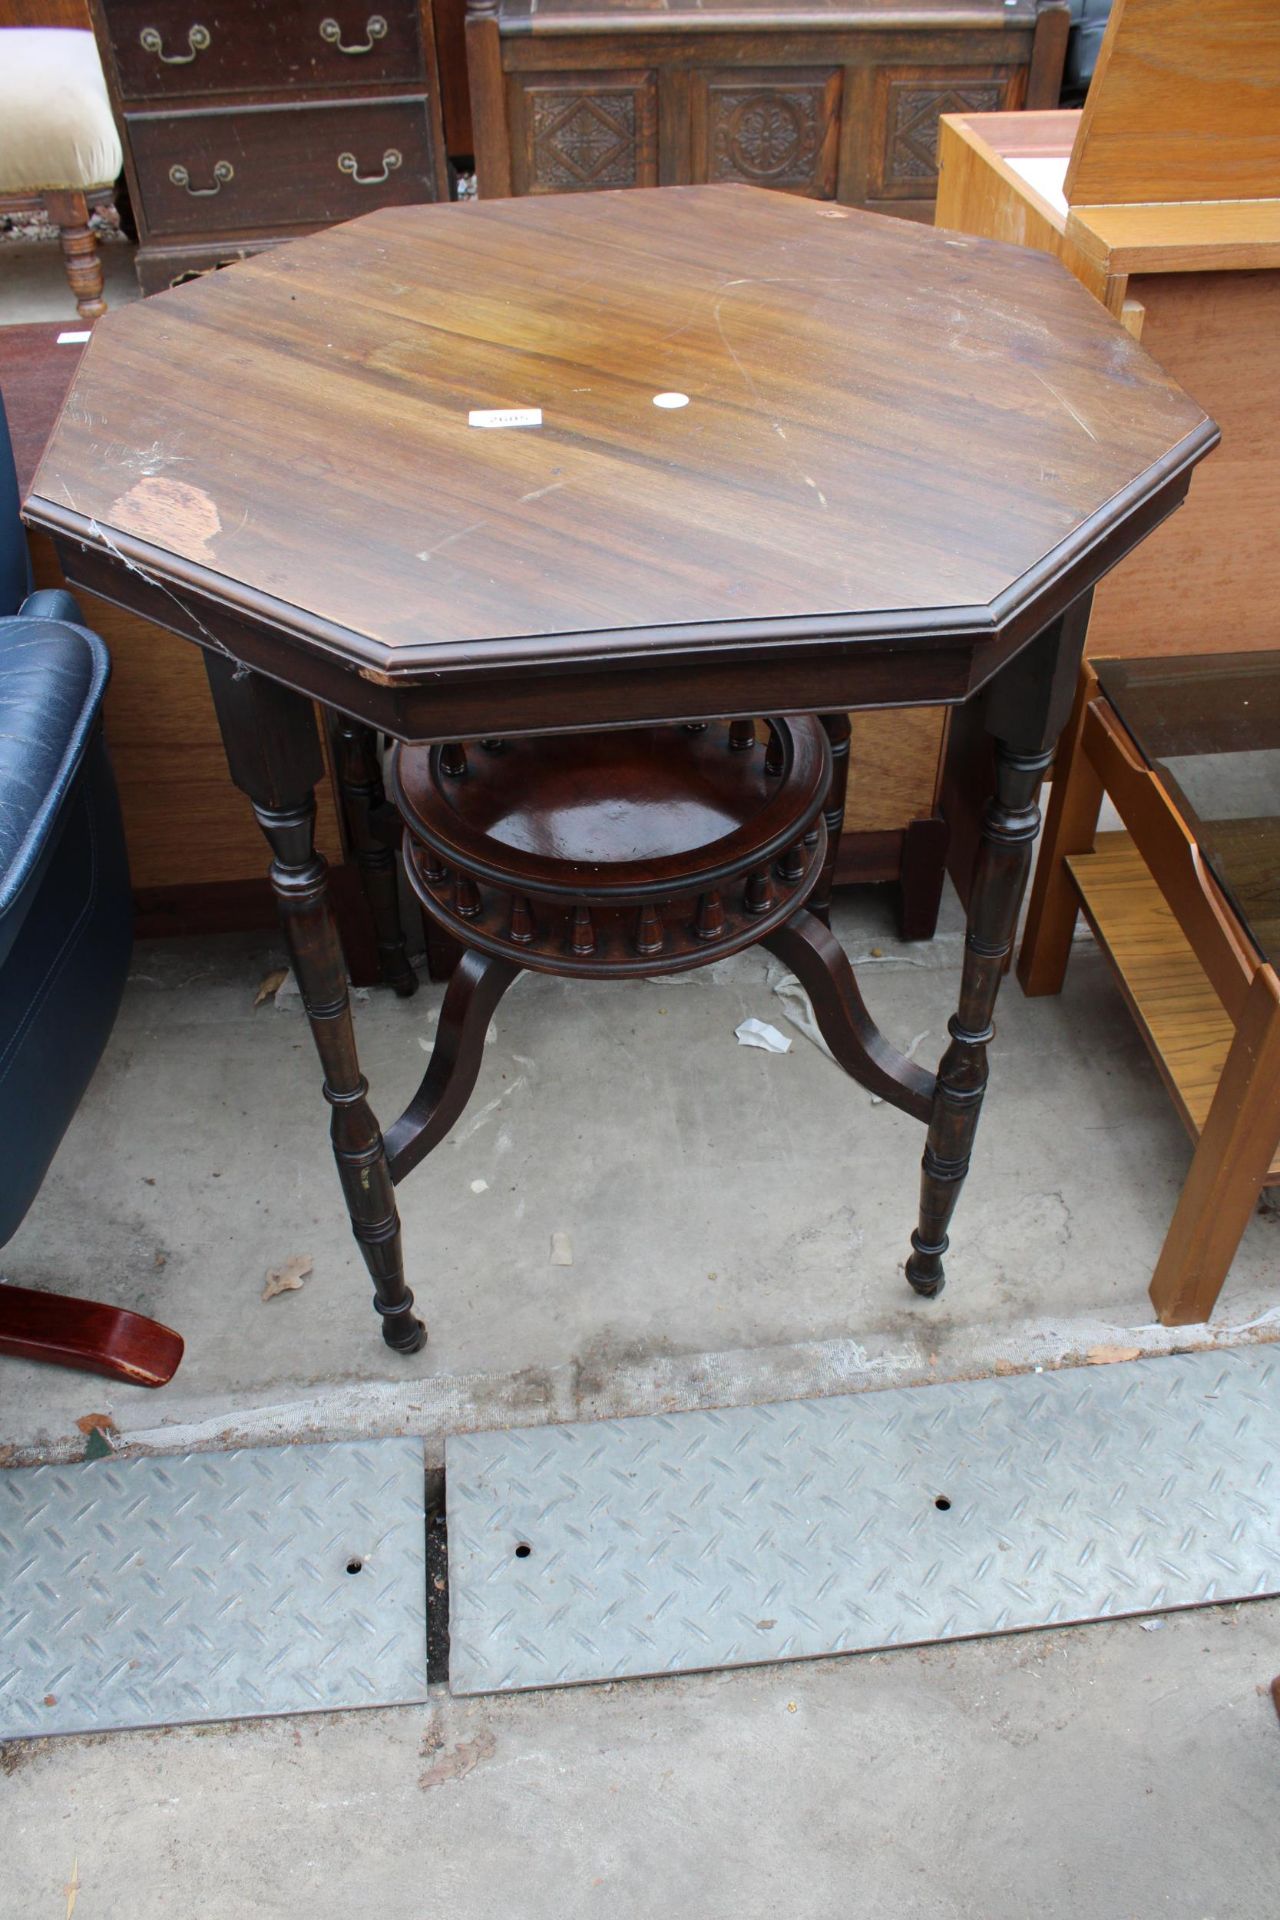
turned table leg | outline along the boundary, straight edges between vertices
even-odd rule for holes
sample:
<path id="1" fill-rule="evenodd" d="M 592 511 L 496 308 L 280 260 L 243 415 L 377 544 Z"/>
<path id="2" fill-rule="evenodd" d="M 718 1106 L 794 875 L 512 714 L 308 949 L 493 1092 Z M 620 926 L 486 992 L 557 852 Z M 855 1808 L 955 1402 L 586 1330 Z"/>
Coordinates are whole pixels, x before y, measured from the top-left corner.
<path id="1" fill-rule="evenodd" d="M 993 1011 L 1015 937 L 1018 915 L 1040 822 L 1039 789 L 1067 715 L 1088 619 L 1089 596 L 1085 596 L 1017 655 L 984 692 L 985 721 L 996 742 L 995 791 L 986 808 L 968 907 L 966 939 L 958 1010 L 949 1022 L 950 1041 L 939 1065 L 922 1166 L 920 1212 L 905 1270 L 911 1286 L 921 1295 L 936 1296 L 943 1288 L 949 1225 L 967 1174 L 988 1077 L 987 1049 L 994 1034 Z"/>
<path id="2" fill-rule="evenodd" d="M 270 871 L 287 943 L 324 1075 L 324 1096 L 332 1108 L 331 1140 L 354 1234 L 374 1284 L 374 1305 L 383 1318 L 383 1339 L 398 1352 L 413 1353 L 425 1343 L 426 1329 L 413 1313 L 413 1298 L 404 1277 L 399 1218 L 382 1134 L 367 1099 L 367 1083 L 360 1072 L 346 982 L 345 958 L 328 899 L 326 863 L 314 846 L 315 786 L 325 771 L 313 708 L 308 699 L 221 656 L 206 654 L 206 666 L 233 782 L 248 796 L 274 856 Z"/>
<path id="3" fill-rule="evenodd" d="M 388 836 L 383 825 L 391 811 L 387 806 L 375 730 L 341 715 L 332 730 L 338 781 L 343 795 L 351 844 L 374 922 L 382 978 L 401 997 L 408 998 L 417 991 L 418 979 L 410 962 L 400 910 L 395 843 Z"/>
<path id="4" fill-rule="evenodd" d="M 999 740 L 996 749 L 996 792 L 985 815 L 969 907 L 959 1007 L 948 1023 L 950 1042 L 940 1063 L 922 1168 L 920 1215 L 906 1267 L 907 1278 L 918 1293 L 935 1296 L 945 1283 L 942 1259 L 948 1244 L 947 1229 L 967 1172 L 988 1076 L 987 1047 L 995 1032 L 991 1018 L 1016 929 L 1017 917 L 1040 819 L 1036 796 L 1052 751 L 1023 756 Z"/>

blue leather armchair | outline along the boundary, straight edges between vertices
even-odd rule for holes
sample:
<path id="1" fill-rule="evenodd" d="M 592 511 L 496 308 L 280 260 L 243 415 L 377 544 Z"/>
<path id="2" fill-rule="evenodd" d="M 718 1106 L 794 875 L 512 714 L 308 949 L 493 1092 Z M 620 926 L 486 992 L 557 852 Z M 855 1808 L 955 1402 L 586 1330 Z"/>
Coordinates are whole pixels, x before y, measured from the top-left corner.
<path id="1" fill-rule="evenodd" d="M 0 400 L 0 1142 L 0 1247 L 7 1243 L 26 1214 L 106 1044 L 123 992 L 132 939 L 129 875 L 118 799 L 102 733 L 101 710 L 110 664 L 103 641 L 84 626 L 74 598 L 63 590 L 33 593 L 7 424 Z M 178 1345 L 162 1379 L 170 1377 L 182 1350 L 177 1336 L 134 1314 L 42 1292 L 0 1286 L 0 1348 L 152 1383 L 149 1329 Z"/>

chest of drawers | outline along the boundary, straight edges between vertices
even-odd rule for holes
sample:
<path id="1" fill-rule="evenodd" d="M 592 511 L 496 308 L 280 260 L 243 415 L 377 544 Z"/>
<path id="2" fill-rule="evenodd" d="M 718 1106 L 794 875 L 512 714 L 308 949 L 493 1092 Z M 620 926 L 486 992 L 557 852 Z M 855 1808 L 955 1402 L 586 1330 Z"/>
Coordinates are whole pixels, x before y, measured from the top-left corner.
<path id="1" fill-rule="evenodd" d="M 127 177 L 139 233 L 138 276 L 147 294 L 279 241 L 385 206 L 447 198 L 448 182 L 437 85 L 431 0 L 274 0 L 270 7 L 245 0 L 92 0 L 95 31 L 124 143 Z"/>
<path id="2" fill-rule="evenodd" d="M 478 187 L 482 197 L 722 181 L 745 182 L 931 221 L 937 182 L 936 151 L 940 113 L 1057 105 L 1069 20 L 1065 0 L 470 0 L 466 27 Z"/>

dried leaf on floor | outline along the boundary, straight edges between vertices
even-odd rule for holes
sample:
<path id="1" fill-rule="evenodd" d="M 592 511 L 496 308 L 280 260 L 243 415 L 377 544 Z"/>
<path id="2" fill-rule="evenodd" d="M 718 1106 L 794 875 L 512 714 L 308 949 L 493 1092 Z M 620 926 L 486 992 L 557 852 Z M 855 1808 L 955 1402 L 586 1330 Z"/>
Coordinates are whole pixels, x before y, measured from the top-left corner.
<path id="1" fill-rule="evenodd" d="M 268 1301 L 277 1295 L 287 1291 L 300 1289 L 313 1270 L 313 1257 L 299 1255 L 291 1258 L 278 1269 L 269 1270 L 261 1297 L 263 1301 Z"/>
<path id="2" fill-rule="evenodd" d="M 264 975 L 258 986 L 253 1003 L 255 1009 L 274 997 L 288 976 L 288 968 L 279 968 L 270 971 Z"/>
<path id="3" fill-rule="evenodd" d="M 118 1430 L 110 1413 L 92 1413 L 78 1418 L 75 1423 L 79 1431 L 86 1435 L 94 1431 L 100 1431 L 106 1433 L 114 1433 Z"/>
<path id="4" fill-rule="evenodd" d="M 1135 1360 L 1141 1356 L 1141 1347 L 1123 1347 L 1107 1345 L 1099 1345 L 1088 1350 L 1085 1357 L 1087 1365 L 1104 1365 Z"/>

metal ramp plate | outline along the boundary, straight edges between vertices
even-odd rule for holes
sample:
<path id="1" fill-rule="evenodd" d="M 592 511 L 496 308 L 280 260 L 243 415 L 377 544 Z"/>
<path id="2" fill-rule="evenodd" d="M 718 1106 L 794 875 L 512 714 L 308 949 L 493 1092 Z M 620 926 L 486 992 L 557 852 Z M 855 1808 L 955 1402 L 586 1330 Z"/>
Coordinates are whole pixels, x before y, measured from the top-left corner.
<path id="1" fill-rule="evenodd" d="M 0 1472 L 0 1738 L 204 1721 L 346 1707 L 420 1702 L 426 1699 L 424 1463 L 421 1440 L 394 1440 L 139 1459 Z"/>
<path id="2" fill-rule="evenodd" d="M 467 1694 L 716 1668 L 1007 1632 L 1280 1592 L 1280 1367 L 1276 1347 L 1261 1346 L 974 1382 L 887 1390 L 759 1407 L 451 1437 L 446 1447 L 452 1691 Z"/>

